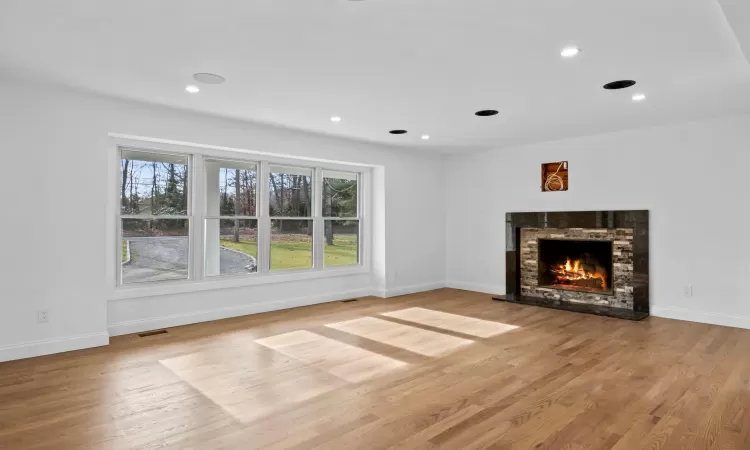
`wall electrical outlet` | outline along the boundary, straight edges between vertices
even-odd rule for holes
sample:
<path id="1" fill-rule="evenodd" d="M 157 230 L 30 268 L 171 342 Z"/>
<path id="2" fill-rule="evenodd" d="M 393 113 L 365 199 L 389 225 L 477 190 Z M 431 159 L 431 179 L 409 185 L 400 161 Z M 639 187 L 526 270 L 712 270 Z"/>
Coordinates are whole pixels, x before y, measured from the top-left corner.
<path id="1" fill-rule="evenodd" d="M 685 285 L 684 288 L 684 296 L 687 297 L 692 297 L 693 295 L 693 286 L 691 285 Z"/>
<path id="2" fill-rule="evenodd" d="M 37 312 L 37 319 L 38 323 L 48 323 L 49 321 L 49 314 L 47 310 L 41 310 Z"/>

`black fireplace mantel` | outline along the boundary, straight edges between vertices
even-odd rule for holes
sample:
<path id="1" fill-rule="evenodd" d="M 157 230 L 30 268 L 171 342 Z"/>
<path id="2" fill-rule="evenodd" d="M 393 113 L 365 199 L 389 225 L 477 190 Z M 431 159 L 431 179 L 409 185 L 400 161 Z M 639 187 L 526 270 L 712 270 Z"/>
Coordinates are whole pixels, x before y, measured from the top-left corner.
<path id="1" fill-rule="evenodd" d="M 649 315 L 649 210 L 626 210 L 624 211 L 573 211 L 551 212 L 512 212 L 506 214 L 506 295 L 493 298 L 497 300 L 547 307 L 635 320 L 641 320 Z M 602 229 L 625 228 L 633 229 L 633 309 L 616 308 L 565 302 L 521 295 L 520 230 L 523 228 L 555 228 L 559 229 L 570 228 Z"/>

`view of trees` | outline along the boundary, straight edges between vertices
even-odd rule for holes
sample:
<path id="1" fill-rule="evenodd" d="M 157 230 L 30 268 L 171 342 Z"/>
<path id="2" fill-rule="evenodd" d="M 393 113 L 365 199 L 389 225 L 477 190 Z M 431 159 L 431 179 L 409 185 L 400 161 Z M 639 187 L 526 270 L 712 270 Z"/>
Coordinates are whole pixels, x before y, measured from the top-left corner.
<path id="1" fill-rule="evenodd" d="M 138 215 L 187 215 L 187 196 L 188 174 L 187 165 L 161 162 L 122 159 L 121 164 L 121 214 Z"/>
<path id="2" fill-rule="evenodd" d="M 133 158 L 121 160 L 120 200 L 122 214 L 138 216 L 143 219 L 123 219 L 123 236 L 187 236 L 188 219 L 151 219 L 155 216 L 187 216 L 188 202 L 189 170 L 185 159 L 159 155 L 157 160 L 150 160 L 149 154 L 138 152 L 124 152 L 123 156 Z M 287 173 L 280 169 L 268 175 L 269 214 L 272 218 L 285 217 L 289 219 L 276 219 L 271 221 L 272 256 L 277 259 L 277 266 L 286 267 L 295 258 L 300 258 L 299 267 L 307 266 L 312 250 L 312 221 L 307 219 L 313 216 L 312 206 L 313 186 L 312 169 L 289 168 Z M 235 163 L 227 163 L 227 167 L 222 167 L 220 162 L 214 162 L 218 175 L 218 215 L 227 217 L 218 221 L 221 245 L 240 250 L 252 255 L 257 255 L 257 220 L 229 219 L 229 217 L 257 217 L 258 172 L 252 163 L 245 168 Z M 326 246 L 327 264 L 334 265 L 339 261 L 342 265 L 356 263 L 358 253 L 357 186 L 356 176 L 328 171 L 329 176 L 324 176 L 322 189 L 322 209 Z"/>
<path id="3" fill-rule="evenodd" d="M 188 197 L 188 172 L 186 164 L 128 159 L 122 159 L 121 163 L 120 206 L 122 214 L 144 216 L 144 219 L 149 216 L 178 215 L 187 215 Z M 123 233 L 132 235 L 157 234 L 183 235 L 187 233 L 188 224 L 187 220 L 139 220 L 131 219 L 122 221 Z"/>
<path id="4" fill-rule="evenodd" d="M 279 173 L 271 173 L 269 179 L 270 205 L 270 215 L 277 217 L 308 217 L 312 216 L 312 186 L 311 177 L 306 175 L 295 175 Z"/>
<path id="5" fill-rule="evenodd" d="M 271 173 L 269 179 L 269 212 L 272 217 L 312 217 L 312 178 L 308 175 L 298 175 L 282 173 Z M 312 236 L 312 230 L 308 221 L 288 220 L 282 220 L 273 222 L 278 225 L 279 231 L 289 233 L 301 233 Z"/>
<path id="6" fill-rule="evenodd" d="M 121 159 L 121 213 L 129 215 L 186 215 L 188 207 L 188 165 L 163 162 Z M 272 173 L 269 178 L 270 212 L 271 217 L 312 217 L 312 183 L 311 176 L 279 173 Z M 257 171 L 251 170 L 220 168 L 220 216 L 257 216 Z M 328 217 L 355 217 L 357 213 L 357 180 L 329 178 L 325 177 L 323 188 L 323 216 Z"/>
<path id="7" fill-rule="evenodd" d="M 357 217 L 357 180 L 352 180 L 323 177 L 323 213 L 324 217 Z M 334 234 L 336 231 L 336 224 L 341 223 L 343 228 L 353 228 L 355 232 L 359 224 L 355 221 L 349 223 L 339 221 L 335 224 L 334 221 L 326 220 L 324 231 L 327 245 L 335 245 L 334 238 Z"/>
<path id="8" fill-rule="evenodd" d="M 220 168 L 220 175 L 219 189 L 220 193 L 220 215 L 225 216 L 256 216 L 256 198 L 257 174 L 256 170 L 246 170 L 240 169 Z"/>
<path id="9" fill-rule="evenodd" d="M 253 169 L 235 169 L 223 167 L 219 169 L 219 214 L 223 216 L 255 216 L 257 209 L 257 171 Z M 257 221 L 243 221 L 235 219 L 231 230 L 232 242 L 239 243 L 241 239 L 240 235 L 244 234 L 253 239 L 257 233 Z M 255 228 L 242 227 L 251 223 Z M 221 234 L 226 235 L 225 231 L 222 227 Z"/>

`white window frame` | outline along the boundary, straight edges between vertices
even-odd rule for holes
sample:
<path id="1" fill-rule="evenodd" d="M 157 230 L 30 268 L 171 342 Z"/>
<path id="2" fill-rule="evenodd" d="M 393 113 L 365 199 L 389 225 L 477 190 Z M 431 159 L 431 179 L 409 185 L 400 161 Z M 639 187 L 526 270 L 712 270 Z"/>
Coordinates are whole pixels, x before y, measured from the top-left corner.
<path id="1" fill-rule="evenodd" d="M 319 211 L 319 222 L 318 229 L 321 234 L 320 238 L 314 241 L 319 243 L 320 267 L 325 268 L 325 221 L 358 221 L 358 241 L 361 240 L 363 230 L 362 209 L 362 173 L 357 171 L 347 170 L 336 170 L 336 172 L 342 172 L 356 175 L 357 197 L 357 215 L 352 217 L 346 216 L 325 216 L 323 210 L 323 206 L 322 202 L 323 198 L 324 172 L 331 169 L 319 167 L 317 172 L 318 178 L 316 186 L 319 186 L 318 195 L 320 202 L 317 207 Z M 359 251 L 358 254 L 358 263 L 353 265 L 343 266 L 335 266 L 327 269 L 350 267 L 355 267 L 362 264 L 362 243 L 358 242 Z"/>
<path id="2" fill-rule="evenodd" d="M 164 150 L 159 150 L 143 147 L 136 147 L 128 145 L 117 146 L 117 160 L 118 174 L 120 170 L 123 151 L 136 151 L 156 155 L 186 157 L 189 185 L 185 187 L 188 191 L 187 208 L 186 215 L 140 215 L 122 214 L 121 207 L 120 178 L 116 179 L 118 190 L 117 194 L 116 241 L 118 246 L 116 251 L 118 266 L 116 273 L 116 286 L 144 286 L 154 283 L 185 283 L 195 279 L 195 265 L 192 256 L 192 250 L 194 246 L 194 231 L 193 200 L 194 196 L 192 187 L 195 174 L 193 167 L 193 154 Z M 188 221 L 188 265 L 187 278 L 171 280 L 160 282 L 140 282 L 124 285 L 122 279 L 121 247 L 122 243 L 122 222 L 127 219 L 144 220 L 166 220 L 175 219 Z"/>
<path id="3" fill-rule="evenodd" d="M 265 238 L 263 246 L 268 256 L 261 264 L 262 269 L 261 274 L 265 275 L 286 274 L 302 273 L 312 270 L 318 270 L 322 268 L 316 263 L 318 259 L 318 253 L 316 243 L 317 229 L 315 209 L 317 204 L 320 200 L 318 196 L 316 186 L 317 168 L 311 165 L 291 164 L 281 164 L 270 161 L 261 161 L 265 167 L 264 174 L 264 191 L 263 193 L 265 202 L 262 206 L 262 216 L 263 222 L 262 226 Z M 313 229 L 312 268 L 279 270 L 272 271 L 270 267 L 271 253 L 271 222 L 274 220 L 305 221 L 311 221 L 313 224 Z M 311 170 L 312 195 L 311 208 L 311 215 L 302 217 L 280 216 L 270 216 L 270 190 L 269 185 L 271 172 L 270 165 L 292 168 L 307 169 Z M 259 222 L 259 229 L 262 227 Z"/>
<path id="4" fill-rule="evenodd" d="M 116 218 L 112 231 L 114 244 L 108 253 L 115 286 L 113 300 L 175 294 L 227 288 L 365 274 L 371 273 L 372 224 L 370 219 L 372 166 L 325 161 L 309 158 L 300 158 L 263 152 L 145 139 L 138 139 L 111 134 L 112 152 L 112 204 L 109 217 Z M 188 156 L 189 183 L 188 190 L 188 216 L 163 218 L 189 219 L 189 260 L 188 279 L 182 280 L 136 283 L 123 285 L 121 277 L 121 226 L 119 181 L 121 149 L 130 149 L 152 153 Z M 324 170 L 357 173 L 359 237 L 359 261 L 357 265 L 330 267 L 324 267 L 324 220 L 347 220 L 347 218 L 323 218 L 322 203 L 322 174 Z M 205 221 L 218 218 L 258 220 L 258 269 L 256 273 L 248 274 L 205 276 Z M 208 216 L 207 211 L 206 169 L 204 162 L 208 159 L 253 164 L 257 166 L 256 216 L 240 217 Z M 269 204 L 269 165 L 312 169 L 312 217 L 270 217 Z M 298 269 L 270 271 L 270 251 L 271 221 L 276 219 L 295 220 L 313 220 L 313 267 L 309 269 Z M 139 216 L 139 218 L 162 218 L 158 216 Z"/>
<path id="5" fill-rule="evenodd" d="M 261 184 L 261 161 L 249 159 L 223 158 L 202 156 L 203 171 L 202 184 L 204 194 L 201 199 L 202 203 L 202 210 L 201 219 L 203 230 L 201 242 L 202 249 L 204 256 L 200 271 L 203 279 L 216 280 L 233 277 L 238 277 L 243 278 L 257 276 L 261 273 L 261 245 L 260 212 L 262 208 L 260 196 Z M 205 259 L 205 253 L 207 242 L 205 227 L 207 220 L 223 220 L 256 220 L 257 224 L 257 246 L 258 252 L 256 256 L 256 262 L 258 265 L 255 273 L 241 274 L 215 275 L 209 276 L 207 273 Z M 255 216 L 232 216 L 212 215 L 208 213 L 208 174 L 206 165 L 206 161 L 236 163 L 242 164 L 255 165 L 256 169 L 256 212 Z"/>

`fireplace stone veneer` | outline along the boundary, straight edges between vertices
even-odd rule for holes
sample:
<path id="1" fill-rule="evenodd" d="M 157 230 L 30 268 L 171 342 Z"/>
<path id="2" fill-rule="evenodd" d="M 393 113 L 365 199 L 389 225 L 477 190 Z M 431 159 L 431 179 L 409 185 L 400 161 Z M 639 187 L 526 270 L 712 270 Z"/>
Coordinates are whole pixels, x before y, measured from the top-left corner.
<path id="1" fill-rule="evenodd" d="M 558 229 L 521 228 L 520 260 L 520 276 L 521 294 L 525 296 L 539 297 L 576 303 L 602 305 L 617 308 L 633 309 L 633 229 L 598 229 L 580 228 Z M 538 253 L 538 239 L 602 240 L 611 241 L 612 245 L 613 270 L 611 295 L 600 293 L 585 292 L 578 290 L 557 289 L 553 287 L 539 286 Z"/>
<path id="2" fill-rule="evenodd" d="M 649 313 L 649 213 L 644 210 L 627 211 L 591 211 L 506 213 L 506 295 L 493 297 L 497 300 L 638 320 L 647 317 Z M 538 286 L 538 239 L 603 240 L 612 242 L 613 285 L 610 293 L 562 289 L 548 286 Z"/>

